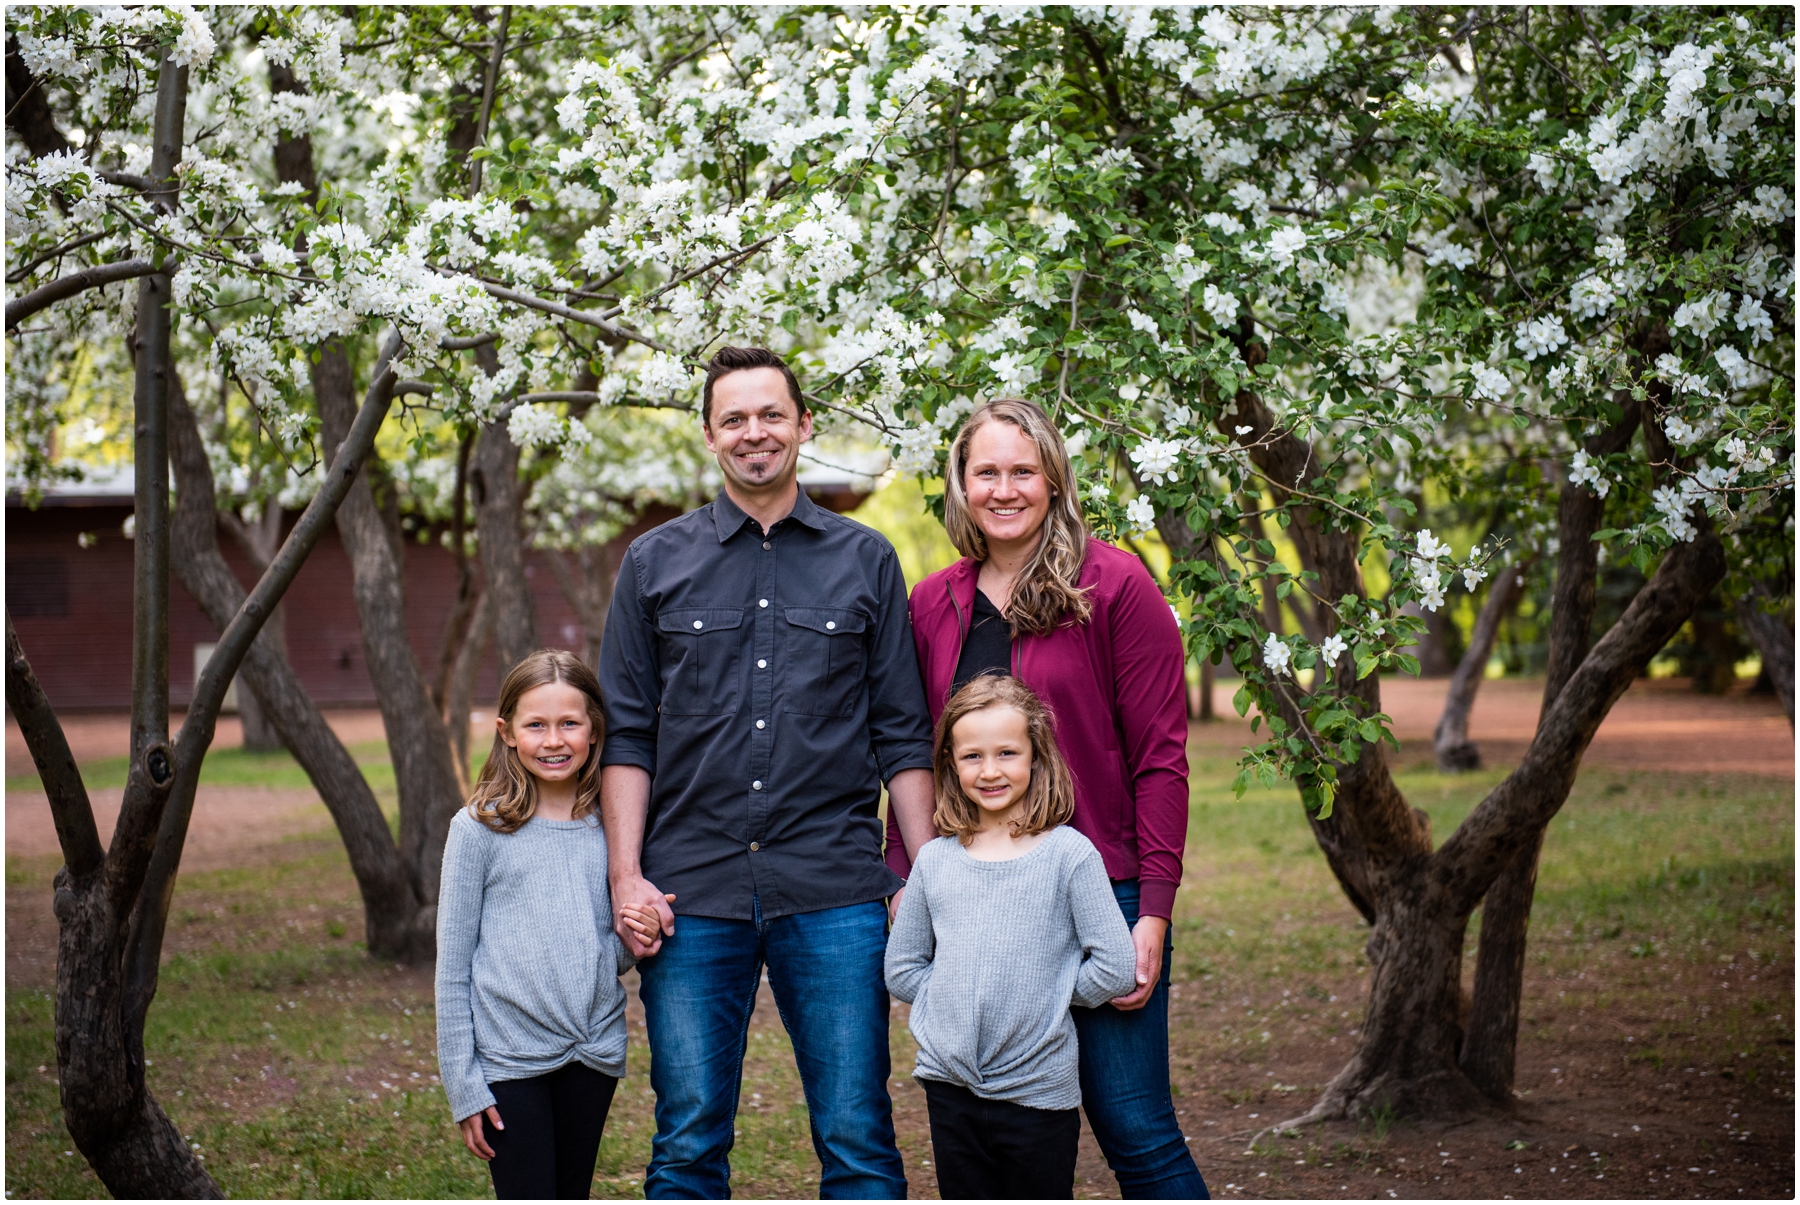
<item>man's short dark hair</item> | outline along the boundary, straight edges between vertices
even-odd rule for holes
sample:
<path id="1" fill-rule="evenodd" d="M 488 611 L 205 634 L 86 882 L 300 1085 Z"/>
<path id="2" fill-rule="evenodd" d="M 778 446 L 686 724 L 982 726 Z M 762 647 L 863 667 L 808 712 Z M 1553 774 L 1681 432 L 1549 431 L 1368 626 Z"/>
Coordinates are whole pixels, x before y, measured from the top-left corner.
<path id="1" fill-rule="evenodd" d="M 707 373 L 703 387 L 702 406 L 703 424 L 709 428 L 714 385 L 721 378 L 733 372 L 750 369 L 773 368 L 780 372 L 786 383 L 789 395 L 797 409 L 796 419 L 803 416 L 809 411 L 794 373 L 782 358 L 768 349 L 748 347 L 723 347 L 716 352 L 707 366 Z"/>

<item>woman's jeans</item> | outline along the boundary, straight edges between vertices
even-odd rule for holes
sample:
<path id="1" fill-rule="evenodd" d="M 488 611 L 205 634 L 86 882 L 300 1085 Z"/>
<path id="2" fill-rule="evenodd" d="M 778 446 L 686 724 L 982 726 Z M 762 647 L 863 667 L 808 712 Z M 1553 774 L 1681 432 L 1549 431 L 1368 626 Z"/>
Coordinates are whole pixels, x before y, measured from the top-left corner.
<path id="1" fill-rule="evenodd" d="M 881 900 L 773 919 L 733 920 L 681 915 L 659 953 L 638 964 L 650 1046 L 657 1129 L 644 1187 L 647 1199 L 724 1199 L 730 1197 L 730 1159 L 748 1027 L 765 965 L 780 1015 L 792 1041 L 809 1112 L 814 1147 L 822 1167 L 820 1194 L 824 1199 L 906 1198 L 906 1181 L 894 1134 L 889 1093 L 889 999 L 883 979 L 887 913 Z"/>
<path id="2" fill-rule="evenodd" d="M 1172 1103 L 1169 1070 L 1168 1016 L 1172 935 L 1164 941 L 1161 979 L 1145 1007 L 1125 1013 L 1107 1004 L 1094 1009 L 1072 1008 L 1078 1032 L 1083 1106 L 1090 1126 L 1126 1199 L 1211 1199 L 1187 1146 Z M 1133 879 L 1113 882 L 1113 890 L 1129 926 L 1138 920 L 1139 883 Z"/>

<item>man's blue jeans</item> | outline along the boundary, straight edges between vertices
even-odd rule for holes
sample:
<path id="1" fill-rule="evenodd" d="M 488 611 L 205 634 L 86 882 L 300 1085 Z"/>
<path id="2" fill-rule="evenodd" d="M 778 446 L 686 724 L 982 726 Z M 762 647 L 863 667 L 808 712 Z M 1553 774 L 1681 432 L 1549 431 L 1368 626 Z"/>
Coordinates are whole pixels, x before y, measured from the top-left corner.
<path id="1" fill-rule="evenodd" d="M 1083 1111 L 1126 1199 L 1211 1199 L 1188 1149 L 1172 1103 L 1169 1067 L 1168 1017 L 1172 937 L 1164 940 L 1161 980 L 1143 1009 L 1124 1013 L 1108 1004 L 1095 1009 L 1073 1008 L 1078 1033 Z M 1114 892 L 1129 926 L 1138 920 L 1139 882 L 1127 880 L 1113 882 Z"/>
<path id="2" fill-rule="evenodd" d="M 657 1128 L 644 1188 L 650 1199 L 727 1199 L 730 1195 L 729 1163 L 748 1027 L 765 963 L 779 1013 L 793 1043 L 810 1116 L 813 1143 L 822 1167 L 820 1195 L 828 1199 L 905 1198 L 906 1182 L 895 1140 L 889 1093 L 889 999 L 883 978 L 887 911 L 881 901 L 771 919 L 747 921 L 681 916 L 658 954 L 638 964 L 649 1039 Z"/>

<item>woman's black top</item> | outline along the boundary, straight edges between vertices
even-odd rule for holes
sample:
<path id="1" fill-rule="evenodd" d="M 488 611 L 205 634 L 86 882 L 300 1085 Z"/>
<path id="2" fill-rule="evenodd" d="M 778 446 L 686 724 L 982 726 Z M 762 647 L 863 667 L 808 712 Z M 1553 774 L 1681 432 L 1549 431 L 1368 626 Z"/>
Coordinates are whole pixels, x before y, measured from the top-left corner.
<path id="1" fill-rule="evenodd" d="M 1010 675 L 1012 666 L 1012 639 L 1009 623 L 991 600 L 979 590 L 975 594 L 971 627 L 963 643 L 953 678 L 952 694 L 975 678 L 984 674 Z"/>

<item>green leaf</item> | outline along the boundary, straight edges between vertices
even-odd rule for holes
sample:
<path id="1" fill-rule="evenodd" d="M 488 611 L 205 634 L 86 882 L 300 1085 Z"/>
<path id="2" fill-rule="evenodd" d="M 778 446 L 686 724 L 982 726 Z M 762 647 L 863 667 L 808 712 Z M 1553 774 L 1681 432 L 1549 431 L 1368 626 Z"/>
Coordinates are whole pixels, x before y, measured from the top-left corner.
<path id="1" fill-rule="evenodd" d="M 1248 684 L 1244 684 L 1235 692 L 1233 700 L 1234 708 L 1241 717 L 1246 715 L 1251 701 L 1251 694 Z"/>
<path id="2" fill-rule="evenodd" d="M 801 160 L 794 163 L 790 168 L 789 175 L 791 180 L 797 183 L 805 181 L 809 171 L 809 166 L 806 161 Z"/>
<path id="3" fill-rule="evenodd" d="M 1133 241 L 1132 236 L 1123 234 L 1110 236 L 1103 245 L 1108 249 L 1127 244 Z"/>

